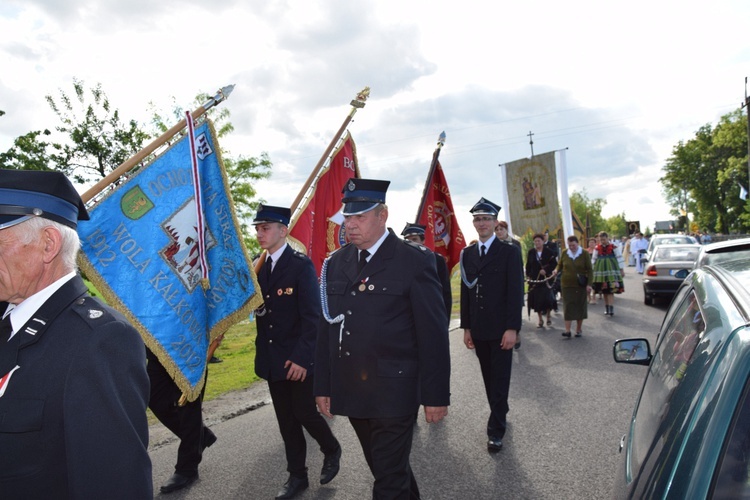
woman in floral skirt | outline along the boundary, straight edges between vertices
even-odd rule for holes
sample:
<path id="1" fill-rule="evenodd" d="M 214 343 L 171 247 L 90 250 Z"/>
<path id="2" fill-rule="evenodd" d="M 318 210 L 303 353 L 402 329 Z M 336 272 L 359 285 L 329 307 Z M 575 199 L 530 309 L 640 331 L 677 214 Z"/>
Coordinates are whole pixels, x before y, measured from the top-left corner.
<path id="1" fill-rule="evenodd" d="M 619 294 L 624 292 L 624 282 L 623 284 L 624 270 L 621 260 L 622 258 L 619 250 L 609 241 L 609 237 L 607 233 L 603 231 L 598 234 L 599 238 L 599 244 L 595 247 L 594 262 L 593 268 L 594 272 L 593 285 L 596 292 L 603 294 L 605 305 L 605 315 L 614 316 L 614 294 Z"/>

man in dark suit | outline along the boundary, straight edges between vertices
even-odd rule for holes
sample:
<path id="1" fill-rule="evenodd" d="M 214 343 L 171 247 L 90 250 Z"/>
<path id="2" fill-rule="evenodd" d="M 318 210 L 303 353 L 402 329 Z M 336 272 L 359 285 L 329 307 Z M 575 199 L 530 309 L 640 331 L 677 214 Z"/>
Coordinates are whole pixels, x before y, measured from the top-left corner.
<path id="1" fill-rule="evenodd" d="M 473 221 L 479 240 L 461 251 L 461 314 L 460 327 L 464 329 L 464 342 L 467 348 L 474 349 L 478 358 L 490 408 L 490 415 L 487 426 L 487 451 L 496 452 L 502 448 L 505 433 L 513 350 L 522 321 L 523 291 L 522 259 L 520 252 L 514 245 L 506 245 L 499 242 L 494 233 L 500 207 L 483 197 L 471 210 Z"/>
<path id="2" fill-rule="evenodd" d="M 264 304 L 256 313 L 257 330 L 255 368 L 256 374 L 267 381 L 285 448 L 289 477 L 276 499 L 292 499 L 309 486 L 306 463 L 306 441 L 302 427 L 317 441 L 324 456 L 324 462 L 320 477 L 320 484 L 327 484 L 338 474 L 341 449 L 328 424 L 317 411 L 313 394 L 313 365 L 318 324 L 321 317 L 319 289 L 314 265 L 308 257 L 294 250 L 286 242 L 291 213 L 289 208 L 261 205 L 254 220 L 258 241 L 267 256 L 258 276 L 259 285 L 263 295 Z"/>
<path id="3" fill-rule="evenodd" d="M 149 390 L 144 345 L 139 334 L 122 315 L 88 295 L 86 286 L 76 272 L 75 260 L 80 244 L 76 231 L 78 220 L 89 220 L 84 204 L 68 179 L 59 172 L 0 170 L 0 343 L 0 498 L 11 499 L 81 498 L 140 499 L 153 497 L 151 463 L 147 452 L 148 426 L 145 413 Z"/>
<path id="4" fill-rule="evenodd" d="M 347 416 L 357 435 L 374 478 L 373 499 L 419 498 L 419 490 L 409 462 L 413 432 L 419 405 L 423 404 L 426 422 L 439 422 L 448 412 L 450 366 L 447 319 L 433 257 L 427 249 L 400 239 L 386 228 L 388 210 L 385 204 L 385 195 L 389 182 L 364 179 L 350 179 L 344 187 L 343 208 L 345 232 L 350 243 L 336 252 L 325 262 L 321 277 L 324 319 L 319 330 L 316 354 L 315 395 L 319 410 L 329 418 L 334 414 Z"/>
<path id="5" fill-rule="evenodd" d="M 452 306 L 452 295 L 449 270 L 448 271 L 446 260 L 443 256 L 436 252 L 433 252 L 435 259 L 436 268 L 442 291 L 443 300 L 446 308 L 448 321 L 450 321 Z M 405 239 L 413 242 L 424 247 L 426 226 L 414 223 L 407 223 L 401 234 Z"/>

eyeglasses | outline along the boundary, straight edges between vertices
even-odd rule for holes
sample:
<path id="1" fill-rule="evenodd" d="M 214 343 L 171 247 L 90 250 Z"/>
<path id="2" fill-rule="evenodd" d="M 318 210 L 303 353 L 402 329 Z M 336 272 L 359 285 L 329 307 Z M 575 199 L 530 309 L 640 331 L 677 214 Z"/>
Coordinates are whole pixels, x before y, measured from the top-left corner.
<path id="1" fill-rule="evenodd" d="M 490 222 L 494 220 L 494 218 L 487 216 L 481 217 L 483 216 L 476 216 L 478 217 L 474 217 L 473 221 L 474 223 L 481 222 Z"/>

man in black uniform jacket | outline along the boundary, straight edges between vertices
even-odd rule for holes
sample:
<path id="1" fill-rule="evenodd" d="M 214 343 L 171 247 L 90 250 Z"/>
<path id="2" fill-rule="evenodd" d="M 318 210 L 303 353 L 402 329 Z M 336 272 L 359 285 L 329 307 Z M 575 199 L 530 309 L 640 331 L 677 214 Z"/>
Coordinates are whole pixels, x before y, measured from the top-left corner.
<path id="1" fill-rule="evenodd" d="M 151 462 L 147 452 L 148 425 L 145 413 L 149 390 L 143 341 L 135 329 L 117 312 L 89 295 L 83 280 L 76 274 L 75 260 L 80 244 L 76 231 L 78 220 L 89 220 L 84 204 L 68 179 L 58 172 L 40 171 L 0 170 L 0 343 L 0 497 L 4 499 L 144 499 L 153 497 Z"/>
<path id="2" fill-rule="evenodd" d="M 256 313 L 257 328 L 255 370 L 258 376 L 267 380 L 285 448 L 289 478 L 276 498 L 287 499 L 295 497 L 309 486 L 306 464 L 306 441 L 302 427 L 317 441 L 325 457 L 320 477 L 320 485 L 331 481 L 339 471 L 341 448 L 325 420 L 317 411 L 313 394 L 313 364 L 318 325 L 321 317 L 319 288 L 313 262 L 306 256 L 293 250 L 286 242 L 291 213 L 288 208 L 261 205 L 254 220 L 259 245 L 266 251 L 267 257 L 257 277 L 265 303 Z"/>
<path id="3" fill-rule="evenodd" d="M 373 499 L 396 499 L 419 498 L 419 490 L 409 462 L 414 426 L 419 405 L 423 404 L 427 422 L 439 422 L 448 412 L 450 366 L 447 320 L 433 255 L 426 249 L 400 239 L 386 228 L 388 210 L 384 200 L 389 181 L 350 179 L 344 187 L 344 227 L 350 243 L 336 252 L 325 262 L 321 277 L 324 320 L 319 328 L 316 356 L 315 394 L 319 410 L 329 418 L 334 414 L 347 416 L 357 435 L 374 478 Z"/>
<path id="4" fill-rule="evenodd" d="M 464 342 L 467 348 L 474 349 L 478 358 L 490 408 L 490 415 L 487 426 L 488 451 L 497 452 L 503 447 L 502 440 L 505 434 L 513 350 L 522 321 L 522 309 L 524 296 L 521 254 L 515 245 L 502 244 L 496 238 L 494 231 L 500 207 L 482 197 L 479 202 L 471 209 L 474 225 L 479 237 L 479 241 L 465 248 L 461 255 L 461 318 L 460 327 L 464 329 Z"/>
<path id="5" fill-rule="evenodd" d="M 441 284 L 443 300 L 446 308 L 448 321 L 450 321 L 452 306 L 452 295 L 449 270 L 448 271 L 446 260 L 441 254 L 434 252 L 435 262 L 439 280 Z M 405 239 L 421 245 L 425 243 L 425 234 L 426 226 L 414 223 L 407 223 L 401 234 Z"/>

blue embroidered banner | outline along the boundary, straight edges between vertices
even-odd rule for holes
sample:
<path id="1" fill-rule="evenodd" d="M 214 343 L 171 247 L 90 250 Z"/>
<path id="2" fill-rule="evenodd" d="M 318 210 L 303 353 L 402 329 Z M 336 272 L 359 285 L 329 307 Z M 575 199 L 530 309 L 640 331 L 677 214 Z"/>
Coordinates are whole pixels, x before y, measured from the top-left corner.
<path id="1" fill-rule="evenodd" d="M 81 268 L 111 304 L 126 315 L 190 401 L 197 399 L 203 385 L 209 343 L 234 324 L 246 318 L 262 301 L 251 261 L 242 240 L 213 128 L 207 121 L 195 131 L 205 222 L 205 243 L 209 268 L 209 286 L 202 282 L 198 242 L 196 210 L 192 177 L 189 144 L 186 136 L 88 210 L 92 220 L 80 222 L 78 230 L 82 245 Z"/>

